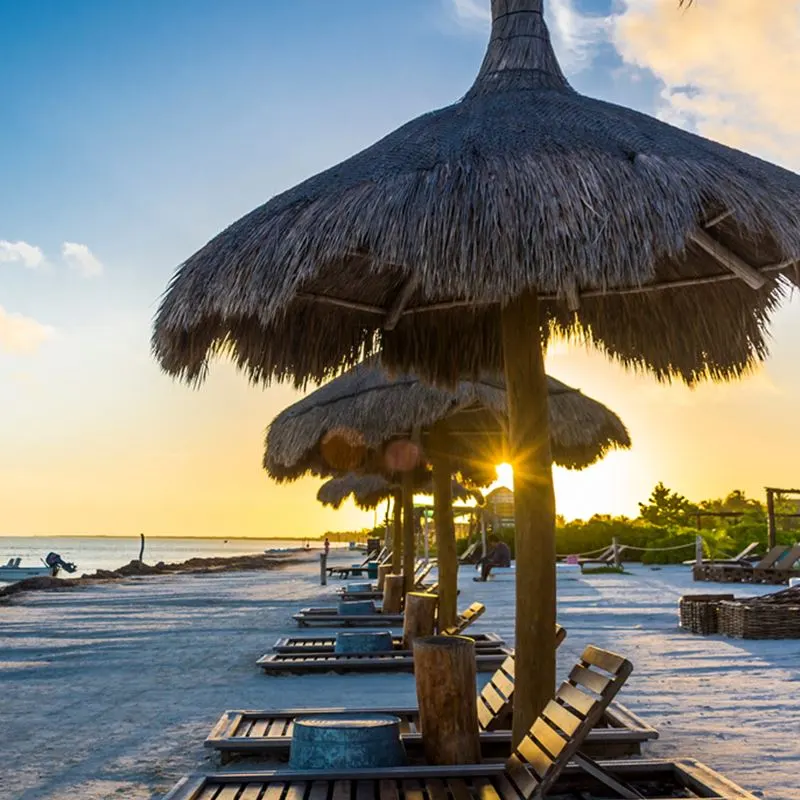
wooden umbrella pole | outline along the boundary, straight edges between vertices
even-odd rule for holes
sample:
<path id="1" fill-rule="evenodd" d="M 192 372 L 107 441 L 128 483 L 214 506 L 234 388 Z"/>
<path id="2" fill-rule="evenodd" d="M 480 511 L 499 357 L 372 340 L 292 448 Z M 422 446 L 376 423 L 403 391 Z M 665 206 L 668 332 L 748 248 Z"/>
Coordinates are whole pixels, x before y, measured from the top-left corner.
<path id="1" fill-rule="evenodd" d="M 451 465 L 448 455 L 447 433 L 439 426 L 434 426 L 430 435 L 430 458 L 432 470 L 434 505 L 434 518 L 436 527 L 439 591 L 439 630 L 455 625 L 457 616 L 458 568 L 452 501 Z"/>
<path id="2" fill-rule="evenodd" d="M 413 591 L 414 585 L 415 559 L 415 525 L 413 503 L 414 490 L 413 483 L 413 473 L 410 469 L 402 474 L 403 544 L 402 570 L 405 578 L 405 592 Z"/>
<path id="3" fill-rule="evenodd" d="M 402 545 L 402 519 L 401 502 L 402 494 L 400 489 L 394 491 L 393 496 L 394 500 L 393 507 L 392 553 L 391 564 L 393 573 L 399 574 L 401 569 Z"/>
<path id="4" fill-rule="evenodd" d="M 556 588 L 555 581 L 555 508 L 549 428 L 547 382 L 544 366 L 544 349 L 537 294 L 528 290 L 503 308 L 501 318 L 509 421 L 508 436 L 514 474 L 516 577 L 516 672 L 512 740 L 517 746 L 554 693 L 556 676 L 555 649 Z"/>

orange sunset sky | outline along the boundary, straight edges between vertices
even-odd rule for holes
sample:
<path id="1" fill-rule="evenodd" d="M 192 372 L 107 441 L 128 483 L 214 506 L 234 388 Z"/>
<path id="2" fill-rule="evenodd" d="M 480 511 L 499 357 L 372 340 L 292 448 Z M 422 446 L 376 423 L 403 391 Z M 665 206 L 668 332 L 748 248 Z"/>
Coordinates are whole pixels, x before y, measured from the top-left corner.
<path id="1" fill-rule="evenodd" d="M 0 535 L 80 534 L 233 537 L 295 536 L 370 526 L 373 518 L 349 504 L 337 512 L 316 503 L 317 479 L 276 486 L 260 468 L 265 427 L 273 416 L 301 395 L 289 387 L 254 388 L 226 362 L 217 362 L 199 391 L 176 383 L 162 374 L 149 353 L 150 320 L 175 266 L 233 220 L 287 187 L 357 151 L 408 119 L 462 96 L 479 66 L 487 32 L 488 0 L 417 0 L 380 4 L 365 0 L 273 2 L 184 3 L 96 4 L 86 0 L 45 30 L 22 3 L 6 22 L 16 34 L 0 70 L 0 98 L 7 123 L 0 129 L 0 164 L 6 189 L 0 194 Z M 634 107 L 794 169 L 800 168 L 800 13 L 795 0 L 697 0 L 689 11 L 678 11 L 677 0 L 551 0 L 549 21 L 557 50 L 573 86 L 582 92 Z M 627 372 L 594 353 L 557 342 L 547 355 L 550 374 L 610 406 L 628 425 L 634 446 L 579 474 L 556 469 L 557 511 L 569 518 L 605 513 L 633 514 L 658 480 L 696 500 L 740 488 L 761 498 L 764 485 L 800 485 L 800 301 L 795 297 L 774 317 L 771 357 L 756 373 L 737 383 L 686 389 Z"/>

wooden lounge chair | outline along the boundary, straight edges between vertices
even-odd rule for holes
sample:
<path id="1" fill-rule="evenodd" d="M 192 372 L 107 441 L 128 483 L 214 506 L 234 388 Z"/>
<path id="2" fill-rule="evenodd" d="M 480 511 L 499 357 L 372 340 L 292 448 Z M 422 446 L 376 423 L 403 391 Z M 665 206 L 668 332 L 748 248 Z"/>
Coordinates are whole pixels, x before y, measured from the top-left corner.
<path id="1" fill-rule="evenodd" d="M 354 592 L 348 591 L 346 587 L 337 589 L 336 593 L 344 600 L 362 600 L 366 599 L 373 600 L 381 599 L 383 596 L 383 591 L 378 591 L 375 584 L 371 590 L 362 592 Z M 430 590 L 424 586 L 424 581 L 436 565 L 436 559 L 433 560 L 424 560 L 420 563 L 415 571 L 414 580 L 415 580 L 414 591 Z"/>
<path id="2" fill-rule="evenodd" d="M 392 552 L 384 547 L 375 558 L 372 554 L 368 554 L 364 561 L 360 564 L 344 566 L 333 566 L 326 568 L 329 576 L 345 579 L 354 576 L 358 576 L 367 570 L 368 564 L 373 561 L 379 564 L 385 563 L 392 557 Z"/>
<path id="3" fill-rule="evenodd" d="M 267 674 L 301 674 L 334 672 L 338 673 L 359 672 L 413 672 L 414 666 L 413 652 L 409 650 L 399 650 L 383 653 L 378 652 L 364 653 L 319 653 L 287 654 L 273 653 L 262 656 L 256 664 Z M 476 668 L 478 672 L 494 671 L 514 652 L 504 644 L 492 647 L 476 648 Z"/>
<path id="4" fill-rule="evenodd" d="M 578 561 L 581 571 L 588 566 L 615 566 L 615 561 L 614 546 L 612 545 L 597 557 L 593 558 L 579 558 Z M 629 548 L 625 545 L 621 545 L 617 547 L 617 552 L 620 557 L 624 551 Z"/>
<path id="5" fill-rule="evenodd" d="M 481 541 L 475 541 L 466 548 L 459 558 L 459 563 L 463 564 L 474 563 L 479 558 L 478 551 L 481 546 Z"/>
<path id="6" fill-rule="evenodd" d="M 753 582 L 756 570 L 763 571 L 771 569 L 784 555 L 788 548 L 784 546 L 775 546 L 758 563 L 752 564 L 742 561 L 734 564 L 718 563 L 701 564 L 694 567 L 694 574 L 695 580 L 701 580 L 717 582 Z"/>
<path id="7" fill-rule="evenodd" d="M 752 542 L 737 555 L 729 559 L 712 559 L 701 562 L 701 565 L 738 564 L 745 563 L 749 564 L 751 559 L 758 558 L 753 554 L 760 546 L 758 542 Z M 682 565 L 695 566 L 697 563 L 696 559 L 682 561 Z"/>
<path id="8" fill-rule="evenodd" d="M 530 794 L 502 776 L 504 767 L 500 766 L 426 767 L 420 780 L 420 768 L 409 767 L 351 772 L 315 774 L 278 771 L 223 772 L 191 775 L 180 780 L 163 800 L 277 800 L 282 797 L 291 800 L 326 798 L 348 800 L 352 797 L 385 800 L 499 800 L 536 800 L 544 796 L 541 792 Z M 656 800 L 680 797 L 701 797 L 710 800 L 758 800 L 753 795 L 707 766 L 692 759 L 668 760 L 635 759 L 627 761 L 597 762 L 596 767 L 635 788 L 637 780 L 666 787 Z M 559 778 L 553 783 L 552 795 L 564 795 L 586 787 L 587 776 L 583 767 L 575 762 L 561 768 Z M 603 782 L 595 781 L 593 787 L 609 796 Z"/>
<path id="9" fill-rule="evenodd" d="M 286 654 L 333 653 L 335 646 L 335 636 L 288 636 L 279 638 L 272 647 L 273 652 Z M 501 647 L 505 644 L 504 640 L 494 633 L 476 633 L 468 635 L 475 643 L 476 649 Z M 402 635 L 394 635 L 393 640 L 393 646 L 396 651 L 403 650 Z"/>
<path id="10" fill-rule="evenodd" d="M 797 562 L 800 562 L 800 544 L 796 544 L 786 552 L 770 567 L 763 567 L 759 564 L 753 567 L 753 582 L 776 584 L 787 583 L 791 577 L 800 577 L 800 570 L 796 569 Z"/>
<path id="11" fill-rule="evenodd" d="M 222 783 L 239 781 L 241 787 L 250 786 L 255 797 L 271 797 L 288 789 L 290 797 L 305 798 L 308 782 L 312 780 L 320 797 L 351 797 L 352 786 L 344 781 L 368 782 L 364 787 L 371 799 L 375 797 L 376 782 L 380 781 L 380 797 L 408 800 L 423 793 L 432 799 L 448 797 L 443 778 L 454 797 L 492 798 L 497 797 L 507 800 L 529 800 L 545 797 L 570 760 L 594 779 L 623 798 L 638 798 L 642 795 L 614 776 L 608 767 L 593 761 L 579 752 L 587 736 L 600 720 L 632 670 L 632 664 L 621 656 L 589 646 L 555 695 L 504 764 L 431 767 L 427 766 L 381 769 L 299 772 L 276 770 L 224 776 L 193 776 L 180 783 L 164 800 L 185 800 L 214 799 L 222 792 Z M 238 793 L 228 791 L 229 797 L 238 798 Z M 356 786 L 356 797 L 363 796 Z"/>
<path id="12" fill-rule="evenodd" d="M 222 754 L 243 753 L 260 753 L 276 755 L 286 755 L 290 746 L 294 719 L 297 715 L 338 713 L 348 709 L 330 708 L 326 709 L 300 709 L 253 711 L 229 711 L 216 723 L 204 746 L 217 750 Z M 515 662 L 513 656 L 507 656 L 477 696 L 478 721 L 482 747 L 487 754 L 508 755 L 511 742 L 510 726 L 515 684 Z M 588 737 L 586 750 L 613 755 L 638 754 L 642 741 L 657 738 L 658 733 L 621 706 L 615 704 L 607 710 L 605 716 Z M 401 728 L 404 742 L 408 747 L 420 746 L 419 717 L 416 707 L 348 710 L 352 713 L 389 713 L 402 718 Z M 556 626 L 556 647 L 560 646 L 566 636 L 566 629 Z"/>
<path id="13" fill-rule="evenodd" d="M 312 607 L 303 609 L 292 617 L 300 627 L 308 627 L 315 624 L 330 627 L 398 626 L 403 625 L 403 614 L 384 614 L 380 612 L 368 615 L 340 615 L 336 607 Z M 486 608 L 483 604 L 475 602 L 460 614 L 455 625 L 440 632 L 445 635 L 455 635 L 464 630 L 485 612 Z"/>

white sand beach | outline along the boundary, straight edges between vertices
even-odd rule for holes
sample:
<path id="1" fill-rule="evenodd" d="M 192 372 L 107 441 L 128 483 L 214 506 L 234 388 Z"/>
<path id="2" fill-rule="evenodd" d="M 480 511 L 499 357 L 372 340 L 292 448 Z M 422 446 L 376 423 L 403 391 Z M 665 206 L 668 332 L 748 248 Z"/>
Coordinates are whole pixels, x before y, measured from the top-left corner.
<path id="1" fill-rule="evenodd" d="M 255 667 L 256 658 L 269 651 L 277 636 L 298 630 L 290 615 L 304 605 L 329 603 L 339 580 L 320 588 L 316 559 L 275 571 L 139 578 L 65 592 L 34 592 L 0 607 L 0 726 L 5 773 L 0 786 L 0 797 L 10 800 L 46 800 L 161 797 L 185 772 L 218 767 L 203 748 L 203 740 L 224 709 L 297 706 L 410 704 L 415 700 L 412 675 L 324 675 L 267 677 Z M 630 575 L 581 576 L 576 568 L 559 568 L 559 620 L 569 631 L 558 656 L 561 675 L 588 642 L 628 655 L 636 669 L 619 700 L 658 729 L 662 737 L 646 751 L 653 756 L 691 756 L 709 764 L 756 794 L 776 800 L 800 799 L 800 641 L 753 642 L 687 635 L 677 629 L 677 598 L 688 591 L 714 591 L 706 585 L 692 583 L 688 568 L 632 566 Z M 473 570 L 462 567 L 460 607 L 479 599 L 489 608 L 474 630 L 495 631 L 513 643 L 513 582 L 508 576 L 485 584 L 472 583 Z M 764 593 L 772 588 L 736 588 L 737 594 Z M 352 555 L 336 555 L 337 561 L 353 562 Z"/>

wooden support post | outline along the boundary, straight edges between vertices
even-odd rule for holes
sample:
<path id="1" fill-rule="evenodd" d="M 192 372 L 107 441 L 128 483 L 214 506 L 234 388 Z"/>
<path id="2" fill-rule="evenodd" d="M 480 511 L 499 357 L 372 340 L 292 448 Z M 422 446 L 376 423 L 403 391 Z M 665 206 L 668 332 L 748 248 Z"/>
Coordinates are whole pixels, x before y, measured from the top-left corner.
<path id="1" fill-rule="evenodd" d="M 619 548 L 618 541 L 617 537 L 613 537 L 612 541 L 613 551 L 613 556 L 614 566 L 618 568 L 621 566 L 620 553 Z"/>
<path id="2" fill-rule="evenodd" d="M 449 627 L 456 623 L 457 613 L 458 578 L 458 556 L 456 547 L 455 530 L 452 506 L 452 483 L 451 464 L 448 455 L 449 440 L 445 430 L 440 426 L 434 426 L 431 431 L 430 440 L 429 457 L 432 467 L 434 510 L 437 538 L 437 546 L 439 594 L 439 630 Z"/>
<path id="3" fill-rule="evenodd" d="M 401 572 L 402 564 L 402 493 L 400 489 L 394 491 L 393 516 L 392 549 L 391 567 L 393 572 L 398 574 Z"/>
<path id="4" fill-rule="evenodd" d="M 701 535 L 697 535 L 696 539 L 695 556 L 695 565 L 699 566 L 703 563 L 704 555 L 703 538 Z"/>
<path id="5" fill-rule="evenodd" d="M 404 576 L 391 574 L 386 576 L 384 586 L 384 591 L 382 607 L 382 612 L 386 614 L 401 614 L 404 591 Z"/>
<path id="6" fill-rule="evenodd" d="M 485 514 L 482 509 L 479 513 L 480 513 L 481 544 L 482 548 L 482 558 L 486 558 L 488 551 L 487 537 L 486 530 L 486 523 Z"/>
<path id="7" fill-rule="evenodd" d="M 556 601 L 555 510 L 549 425 L 547 379 L 544 368 L 542 326 L 536 292 L 528 290 L 501 310 L 501 321 L 509 421 L 508 426 L 509 447 L 514 474 L 515 515 L 516 599 L 515 643 L 516 647 L 516 681 L 511 745 L 517 746 L 554 693 L 556 680 L 555 645 Z"/>
<path id="8" fill-rule="evenodd" d="M 405 592 L 413 591 L 414 586 L 415 560 L 415 526 L 413 500 L 414 491 L 413 484 L 413 474 L 410 470 L 402 474 L 403 542 L 402 571 L 406 580 Z"/>
<path id="9" fill-rule="evenodd" d="M 406 594 L 405 599 L 403 633 L 403 649 L 411 649 L 416 638 L 433 636 L 435 632 L 436 616 L 436 611 L 438 599 L 437 595 L 421 592 L 411 592 Z"/>
<path id="10" fill-rule="evenodd" d="M 430 557 L 429 534 L 429 522 L 426 513 L 423 517 L 423 531 L 424 553 L 424 557 L 427 562 Z"/>
<path id="11" fill-rule="evenodd" d="M 324 551 L 320 553 L 320 585 L 325 586 L 327 585 L 327 555 Z"/>
<path id="12" fill-rule="evenodd" d="M 415 679 L 424 752 L 427 765 L 475 764 L 482 760 L 478 729 L 476 687 L 476 662 L 474 640 L 459 636 L 438 636 L 416 639 L 413 646 Z"/>
<path id="13" fill-rule="evenodd" d="M 386 564 L 381 564 L 378 566 L 377 591 L 383 592 L 385 588 L 385 579 L 387 575 L 391 574 L 392 570 L 392 565 L 388 563 Z"/>
<path id="14" fill-rule="evenodd" d="M 774 497 L 774 490 L 770 488 L 766 488 L 767 514 L 768 551 L 776 546 L 776 540 L 777 536 Z"/>

